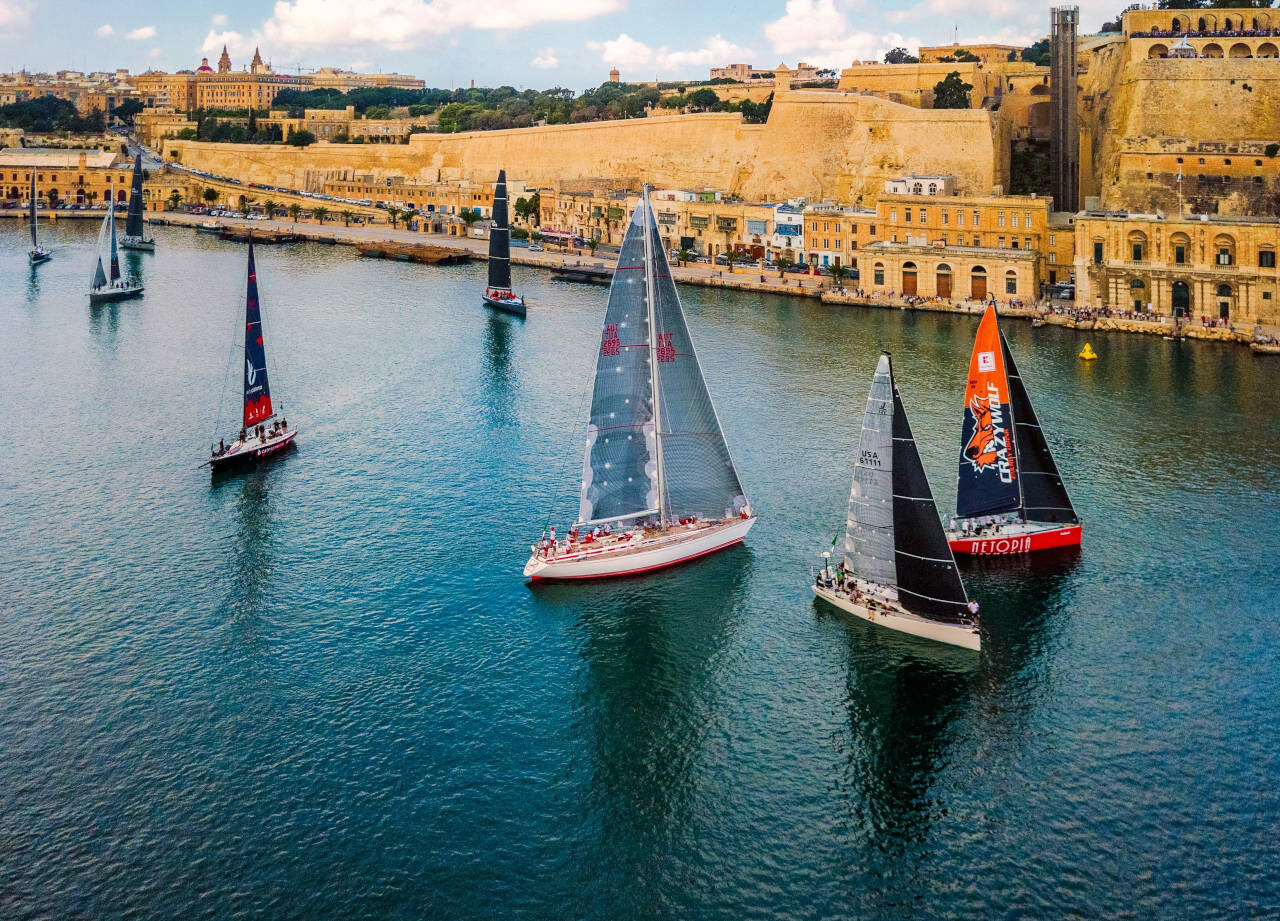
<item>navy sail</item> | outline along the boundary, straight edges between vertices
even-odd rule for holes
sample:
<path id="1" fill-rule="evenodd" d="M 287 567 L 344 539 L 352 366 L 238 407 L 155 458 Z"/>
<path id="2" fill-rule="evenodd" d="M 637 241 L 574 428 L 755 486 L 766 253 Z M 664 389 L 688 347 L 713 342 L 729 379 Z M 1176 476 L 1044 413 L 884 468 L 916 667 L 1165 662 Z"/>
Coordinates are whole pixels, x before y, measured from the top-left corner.
<path id="1" fill-rule="evenodd" d="M 1010 404 L 1007 371 L 1000 345 L 1001 338 L 994 306 L 988 306 L 979 325 L 971 358 L 965 400 L 957 486 L 957 515 L 963 518 L 1000 514 L 1016 510 L 1021 504 L 1020 472 L 1013 430 L 1014 415 Z"/>
<path id="2" fill-rule="evenodd" d="M 1022 487 L 1022 509 L 1025 520 L 1062 524 L 1079 524 L 1079 519 L 1075 511 L 1006 340 L 1001 332 L 1000 339 L 1004 362 L 1008 373 L 1009 389 L 1020 469 L 1019 474 Z"/>
<path id="3" fill-rule="evenodd" d="M 246 304 L 246 322 L 244 348 L 245 356 L 243 399 L 243 424 L 248 428 L 267 420 L 274 414 L 268 382 L 253 246 L 251 241 L 249 247 Z"/>
<path id="4" fill-rule="evenodd" d="M 114 215 L 114 202 L 110 200 L 107 204 L 110 244 L 110 282 L 114 283 L 120 279 L 121 275 Z"/>
<path id="5" fill-rule="evenodd" d="M 586 523 L 608 521 L 656 513 L 658 509 L 656 451 L 645 275 L 645 247 L 641 214 L 638 208 L 624 238 L 613 277 L 598 358 L 587 435 L 580 500 L 579 522 Z"/>
<path id="6" fill-rule="evenodd" d="M 135 158 L 125 231 L 127 236 L 140 239 L 143 235 L 143 173 L 140 153 Z"/>
<path id="7" fill-rule="evenodd" d="M 494 225 L 490 230 L 488 268 L 488 288 L 492 291 L 507 292 L 511 288 L 509 228 L 509 218 L 505 174 L 505 170 L 500 170 L 495 189 L 492 211 Z"/>
<path id="8" fill-rule="evenodd" d="M 35 171 L 33 170 L 31 175 L 30 204 L 29 222 L 32 251 L 39 251 L 37 235 L 37 209 L 36 186 Z"/>

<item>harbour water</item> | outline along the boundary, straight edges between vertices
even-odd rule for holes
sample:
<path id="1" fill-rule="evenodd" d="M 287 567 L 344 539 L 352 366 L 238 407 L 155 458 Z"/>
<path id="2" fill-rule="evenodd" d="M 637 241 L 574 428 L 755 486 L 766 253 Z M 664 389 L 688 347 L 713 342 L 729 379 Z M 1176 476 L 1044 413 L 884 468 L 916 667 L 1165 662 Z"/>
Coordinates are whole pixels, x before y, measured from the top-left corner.
<path id="1" fill-rule="evenodd" d="M 607 291 L 516 270 L 530 309 L 525 322 L 482 309 L 483 268 L 360 261 L 349 247 L 262 248 L 258 263 L 273 394 L 299 432 L 299 451 L 263 469 L 213 482 L 199 464 L 232 423 L 245 248 L 175 229 L 158 229 L 156 255 L 126 254 L 148 284 L 141 300 L 89 309 L 94 226 L 64 223 L 44 233 L 54 261 L 30 271 L 19 224 L 0 228 L 0 915 L 9 918 L 684 918 L 1263 917 L 1280 913 L 1280 658 L 1276 654 L 1280 496 L 1280 364 L 1235 347 L 1124 336 L 1094 338 L 1099 361 L 1079 362 L 1083 333 L 1010 322 L 1006 331 L 1085 522 L 1083 549 L 1060 557 L 961 566 L 984 615 L 983 653 L 975 659 L 842 619 L 811 601 L 809 565 L 842 526 L 861 411 L 878 351 L 889 348 L 940 508 L 953 506 L 961 390 L 977 318 L 855 309 L 697 288 L 681 289 L 691 328 L 739 470 L 761 519 L 744 546 L 669 572 L 608 584 L 529 588 L 519 572 L 543 524 L 573 519 L 590 378 Z"/>

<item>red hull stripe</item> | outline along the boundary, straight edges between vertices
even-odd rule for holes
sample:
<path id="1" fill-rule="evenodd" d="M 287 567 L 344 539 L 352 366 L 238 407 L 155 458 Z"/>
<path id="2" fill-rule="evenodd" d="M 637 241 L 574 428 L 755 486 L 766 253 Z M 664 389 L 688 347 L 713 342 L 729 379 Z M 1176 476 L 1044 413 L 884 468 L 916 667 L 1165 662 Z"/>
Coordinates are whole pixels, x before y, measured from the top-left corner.
<path id="1" fill-rule="evenodd" d="M 657 565 L 619 572 L 594 575 L 576 576 L 531 576 L 529 581 L 577 581 L 621 577 L 640 574 L 686 563 L 742 542 L 744 538 L 738 538 L 727 543 L 700 552 L 693 555 Z"/>
<path id="2" fill-rule="evenodd" d="M 1056 528 L 1014 537 L 966 538 L 948 540 L 953 553 L 971 555 L 1010 555 L 1080 545 L 1082 541 L 1082 529 L 1080 525 Z"/>

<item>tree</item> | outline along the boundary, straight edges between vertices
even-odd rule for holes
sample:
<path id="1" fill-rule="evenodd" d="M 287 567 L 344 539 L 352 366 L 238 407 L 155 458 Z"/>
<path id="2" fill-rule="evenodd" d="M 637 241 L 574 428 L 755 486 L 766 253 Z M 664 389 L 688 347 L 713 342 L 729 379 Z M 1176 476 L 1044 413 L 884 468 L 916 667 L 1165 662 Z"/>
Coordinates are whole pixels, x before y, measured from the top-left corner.
<path id="1" fill-rule="evenodd" d="M 401 213 L 398 208 L 388 205 L 385 209 L 389 220 L 394 228 L 396 228 L 401 217 Z"/>
<path id="2" fill-rule="evenodd" d="M 692 111 L 718 111 L 723 107 L 720 98 L 713 89 L 701 88 L 687 95 L 686 104 Z"/>
<path id="3" fill-rule="evenodd" d="M 682 247 L 678 250 L 677 257 L 678 264 L 683 264 L 691 261 L 693 254 L 687 247 Z"/>
<path id="4" fill-rule="evenodd" d="M 128 99 L 110 111 L 114 117 L 131 122 L 135 116 L 143 111 L 144 107 L 141 101 L 134 99 Z"/>
<path id="5" fill-rule="evenodd" d="M 218 191 L 212 188 L 205 188 L 201 197 L 207 203 L 212 204 L 218 200 L 219 196 Z"/>
<path id="6" fill-rule="evenodd" d="M 51 209 L 55 208 L 58 202 L 58 195 L 57 190 L 52 188 L 47 191 L 46 196 L 49 208 Z"/>
<path id="7" fill-rule="evenodd" d="M 463 208 L 459 211 L 459 216 L 469 230 L 472 226 L 481 216 L 478 210 Z"/>
<path id="8" fill-rule="evenodd" d="M 904 47 L 895 47 L 885 54 L 884 58 L 884 62 L 890 64 L 909 64 L 919 63 L 919 58 L 910 54 Z"/>
<path id="9" fill-rule="evenodd" d="M 175 189 L 171 193 L 168 199 L 172 210 L 176 210 L 181 203 L 182 199 L 181 193 Z"/>
<path id="10" fill-rule="evenodd" d="M 301 212 L 301 206 L 296 203 L 289 204 L 287 211 L 293 222 L 296 223 Z"/>
<path id="11" fill-rule="evenodd" d="M 952 71 L 943 80 L 938 82 L 934 88 L 934 109 L 970 109 L 970 92 L 974 87 L 970 84 L 963 82 L 958 71 Z"/>
<path id="12" fill-rule="evenodd" d="M 599 245 L 599 239 L 593 236 L 585 242 L 585 246 L 593 256 Z"/>
<path id="13" fill-rule="evenodd" d="M 308 146 L 316 142 L 316 136 L 310 131 L 303 129 L 292 131 L 285 143 L 291 146 L 300 147 Z"/>
<path id="14" fill-rule="evenodd" d="M 324 206 L 318 206 L 312 209 L 313 215 L 322 226 L 329 213 L 328 209 Z"/>
<path id="15" fill-rule="evenodd" d="M 1051 54 L 1050 39 L 1046 38 L 1038 41 L 1020 52 L 1021 60 L 1040 66 L 1048 66 L 1051 61 Z"/>
<path id="16" fill-rule="evenodd" d="M 340 215 L 344 222 L 344 226 L 349 227 L 352 219 L 355 215 L 354 211 L 350 209 L 345 209 L 340 212 Z"/>
<path id="17" fill-rule="evenodd" d="M 833 286 L 840 287 L 848 274 L 848 268 L 844 265 L 838 263 L 827 267 L 833 280 Z"/>
<path id="18" fill-rule="evenodd" d="M 274 219 L 276 211 L 279 206 L 277 202 L 271 199 L 269 199 L 264 202 L 264 210 L 268 218 Z"/>
<path id="19" fill-rule="evenodd" d="M 792 262 L 791 258 L 784 252 L 780 252 L 776 256 L 774 260 L 779 270 L 779 274 L 781 277 Z"/>

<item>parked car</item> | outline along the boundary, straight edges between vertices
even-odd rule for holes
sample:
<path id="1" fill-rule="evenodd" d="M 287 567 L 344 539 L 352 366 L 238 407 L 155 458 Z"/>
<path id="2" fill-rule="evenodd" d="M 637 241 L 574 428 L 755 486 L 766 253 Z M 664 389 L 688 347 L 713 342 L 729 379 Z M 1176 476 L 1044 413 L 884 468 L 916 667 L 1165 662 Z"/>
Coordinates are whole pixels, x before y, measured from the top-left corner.
<path id="1" fill-rule="evenodd" d="M 536 243 L 532 243 L 527 247 L 531 251 L 535 251 L 540 252 L 544 251 L 544 247 Z"/>

